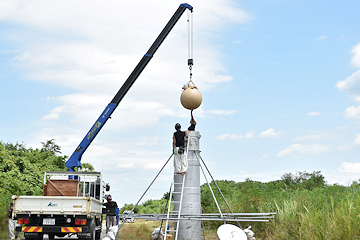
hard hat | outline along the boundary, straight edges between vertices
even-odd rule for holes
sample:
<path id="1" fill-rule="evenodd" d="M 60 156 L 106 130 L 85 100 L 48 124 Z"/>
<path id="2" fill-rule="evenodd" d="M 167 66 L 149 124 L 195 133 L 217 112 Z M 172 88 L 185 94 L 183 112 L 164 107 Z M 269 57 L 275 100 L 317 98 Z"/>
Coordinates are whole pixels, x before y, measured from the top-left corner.
<path id="1" fill-rule="evenodd" d="M 176 123 L 175 128 L 176 130 L 180 130 L 181 129 L 181 125 L 178 123 Z"/>
<path id="2" fill-rule="evenodd" d="M 111 195 L 107 195 L 106 199 L 112 199 Z"/>

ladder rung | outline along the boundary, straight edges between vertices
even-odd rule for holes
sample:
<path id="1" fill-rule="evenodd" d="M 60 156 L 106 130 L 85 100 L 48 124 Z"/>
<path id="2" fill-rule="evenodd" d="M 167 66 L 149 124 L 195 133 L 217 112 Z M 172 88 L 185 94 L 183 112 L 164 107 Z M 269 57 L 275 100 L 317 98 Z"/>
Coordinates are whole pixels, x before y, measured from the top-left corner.
<path id="1" fill-rule="evenodd" d="M 179 203 L 181 201 L 169 201 L 172 203 Z"/>
<path id="2" fill-rule="evenodd" d="M 178 211 L 168 211 L 173 213 L 176 212 L 180 212 Z"/>
<path id="3" fill-rule="evenodd" d="M 174 194 L 181 194 L 181 192 L 171 192 Z"/>
<path id="4" fill-rule="evenodd" d="M 165 230 L 168 232 L 176 232 L 176 230 Z"/>
<path id="5" fill-rule="evenodd" d="M 173 183 L 176 184 L 183 184 L 181 183 Z"/>

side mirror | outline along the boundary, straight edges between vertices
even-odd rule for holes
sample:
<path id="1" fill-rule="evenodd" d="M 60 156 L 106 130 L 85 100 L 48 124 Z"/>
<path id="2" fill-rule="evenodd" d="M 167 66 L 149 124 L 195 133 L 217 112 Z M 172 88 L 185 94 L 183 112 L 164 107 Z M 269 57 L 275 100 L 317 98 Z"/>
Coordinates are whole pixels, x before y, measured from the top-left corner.
<path id="1" fill-rule="evenodd" d="M 110 187 L 109 183 L 106 183 L 106 191 L 110 191 Z"/>

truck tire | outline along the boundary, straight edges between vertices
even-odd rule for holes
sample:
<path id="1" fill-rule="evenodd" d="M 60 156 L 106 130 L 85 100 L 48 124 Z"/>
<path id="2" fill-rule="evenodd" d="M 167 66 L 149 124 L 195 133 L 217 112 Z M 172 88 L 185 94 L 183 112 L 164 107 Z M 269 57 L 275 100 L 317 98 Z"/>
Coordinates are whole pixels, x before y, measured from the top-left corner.
<path id="1" fill-rule="evenodd" d="M 101 229 L 97 230 L 96 231 L 95 236 L 95 240 L 100 240 L 101 238 Z"/>
<path id="2" fill-rule="evenodd" d="M 96 240 L 96 221 L 94 217 L 91 222 L 90 228 L 91 238 L 89 239 L 93 240 Z"/>
<path id="3" fill-rule="evenodd" d="M 96 233 L 95 235 L 96 223 L 94 218 L 90 221 L 92 222 L 88 225 L 89 227 L 89 233 L 91 233 L 91 236 L 89 237 L 78 237 L 78 240 L 95 240 L 95 237 Z"/>

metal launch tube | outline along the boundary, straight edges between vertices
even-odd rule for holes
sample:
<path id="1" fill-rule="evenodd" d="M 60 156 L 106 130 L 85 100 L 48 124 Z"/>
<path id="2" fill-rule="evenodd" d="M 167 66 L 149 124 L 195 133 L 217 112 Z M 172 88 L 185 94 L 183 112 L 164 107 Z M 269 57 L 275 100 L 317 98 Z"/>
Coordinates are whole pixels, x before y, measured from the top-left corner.
<path id="1" fill-rule="evenodd" d="M 200 179 L 200 168 L 199 161 L 196 156 L 199 156 L 200 148 L 199 143 L 200 135 L 198 131 L 189 131 L 188 142 L 189 140 L 187 151 L 188 169 L 185 175 L 185 180 L 182 200 L 181 209 L 181 215 L 194 215 L 198 216 L 201 215 L 201 202 Z M 180 220 L 179 226 L 174 226 L 178 228 L 178 233 L 177 240 L 197 240 L 201 239 L 201 221 L 195 220 Z M 174 191 L 177 192 L 181 192 L 182 184 L 184 175 L 174 175 L 174 184 L 175 182 Z M 174 210 L 178 211 L 180 204 L 180 195 L 176 194 L 174 197 L 174 201 L 179 201 L 174 204 Z"/>

